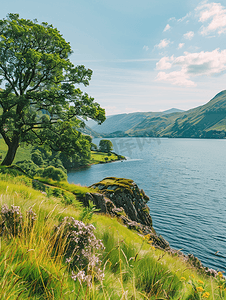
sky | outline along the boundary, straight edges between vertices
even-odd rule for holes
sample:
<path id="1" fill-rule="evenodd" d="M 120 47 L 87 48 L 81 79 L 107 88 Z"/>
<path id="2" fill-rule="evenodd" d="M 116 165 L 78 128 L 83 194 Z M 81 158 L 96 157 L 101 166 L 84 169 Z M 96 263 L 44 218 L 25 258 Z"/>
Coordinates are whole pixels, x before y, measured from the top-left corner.
<path id="1" fill-rule="evenodd" d="M 44 22 L 51 24 L 58 29 L 66 41 L 70 42 L 73 52 L 70 59 L 75 65 L 83 65 L 94 71 L 89 87 L 78 86 L 92 97 L 106 110 L 106 115 L 135 112 L 162 111 L 172 108 L 185 110 L 205 104 L 219 92 L 226 89 L 226 0 L 221 0 L 216 2 L 191 0 L 91 0 L 41 0 L 37 1 L 29 0 L 9 0 L 1 3 L 0 14 L 0 19 L 6 18 L 8 13 L 19 13 L 20 17 L 28 19 L 37 19 L 39 23 Z"/>

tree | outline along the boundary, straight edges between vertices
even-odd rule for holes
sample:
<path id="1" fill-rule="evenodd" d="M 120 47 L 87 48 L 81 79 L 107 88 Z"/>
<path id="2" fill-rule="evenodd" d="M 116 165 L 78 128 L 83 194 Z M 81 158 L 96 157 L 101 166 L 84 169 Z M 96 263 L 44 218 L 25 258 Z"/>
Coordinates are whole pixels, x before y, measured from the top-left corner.
<path id="1" fill-rule="evenodd" d="M 0 133 L 8 147 L 8 152 L 1 165 L 10 165 L 13 161 L 18 147 L 23 143 L 37 145 L 43 145 L 51 150 L 64 152 L 68 156 L 72 155 L 78 152 L 82 153 L 86 147 L 90 147 L 89 140 L 84 137 L 76 128 L 84 126 L 84 122 L 77 118 L 79 116 L 85 119 L 88 117 L 101 123 L 105 120 L 105 113 L 98 103 L 94 102 L 94 99 L 74 86 L 78 84 L 88 85 L 92 74 L 92 70 L 86 68 L 82 65 L 76 67 L 70 62 L 69 57 L 72 52 L 70 44 L 66 42 L 58 30 L 51 25 L 44 23 L 38 24 L 36 19 L 34 21 L 23 19 L 19 19 L 19 14 L 9 14 L 6 19 L 0 20 L 0 83 L 2 88 L 0 91 Z"/>
<path id="2" fill-rule="evenodd" d="M 109 140 L 100 140 L 99 145 L 99 151 L 104 152 L 111 152 L 113 149 L 113 145 L 111 141 Z"/>

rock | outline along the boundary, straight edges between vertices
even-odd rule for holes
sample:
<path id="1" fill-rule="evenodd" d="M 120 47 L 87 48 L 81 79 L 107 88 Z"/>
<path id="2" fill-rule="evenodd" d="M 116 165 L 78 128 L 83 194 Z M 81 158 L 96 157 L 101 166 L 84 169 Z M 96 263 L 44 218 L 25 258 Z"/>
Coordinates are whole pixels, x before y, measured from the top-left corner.
<path id="1" fill-rule="evenodd" d="M 107 213 L 109 212 L 109 208 L 112 207 L 112 205 L 109 206 L 109 203 L 107 208 L 107 202 L 111 202 L 110 200 L 105 198 L 104 195 L 103 195 L 99 193 L 86 193 L 85 196 L 82 201 L 85 206 L 87 206 L 89 205 L 89 201 L 91 201 L 95 204 L 96 208 L 100 210 L 101 213 Z"/>
<path id="2" fill-rule="evenodd" d="M 117 208 L 123 208 L 125 212 L 129 219 L 138 223 L 148 226 L 152 226 L 152 221 L 147 204 L 146 204 L 149 199 L 147 195 L 145 195 L 144 191 L 139 189 L 137 185 L 133 181 L 128 179 L 120 178 L 108 177 L 110 178 L 106 178 L 99 183 L 92 185 L 91 188 L 98 188 L 99 192 L 103 194 L 112 201 Z"/>
<path id="3" fill-rule="evenodd" d="M 143 190 L 140 190 L 136 184 L 132 180 L 128 179 L 120 178 L 109 177 L 102 180 L 102 181 L 91 186 L 91 188 L 95 189 L 99 192 L 93 193 L 87 193 L 82 201 L 86 207 L 91 199 L 99 210 L 100 208 L 100 212 L 110 214 L 108 215 L 114 216 L 121 220 L 123 224 L 127 226 L 129 229 L 137 231 L 138 233 L 149 237 L 150 240 L 152 240 L 154 246 L 158 247 L 162 249 L 169 249 L 169 243 L 162 237 L 156 234 L 155 230 L 152 226 L 152 221 L 147 203 L 149 199 Z"/>
<path id="4" fill-rule="evenodd" d="M 121 178 L 108 177 L 102 180 L 102 181 L 91 186 L 91 188 L 98 190 L 94 193 L 86 193 L 82 200 L 84 205 L 88 207 L 90 199 L 94 203 L 101 213 L 105 213 L 118 218 L 126 226 L 130 229 L 136 231 L 141 234 L 154 246 L 167 251 L 169 253 L 174 256 L 176 255 L 183 258 L 185 260 L 193 267 L 197 268 L 202 273 L 207 275 L 216 277 L 217 273 L 215 270 L 204 267 L 197 257 L 191 254 L 185 255 L 180 251 L 170 248 L 169 244 L 162 236 L 157 234 L 152 226 L 152 220 L 149 213 L 149 209 L 146 203 L 150 200 L 143 190 L 138 188 L 138 187 L 133 181 L 133 180 Z"/>

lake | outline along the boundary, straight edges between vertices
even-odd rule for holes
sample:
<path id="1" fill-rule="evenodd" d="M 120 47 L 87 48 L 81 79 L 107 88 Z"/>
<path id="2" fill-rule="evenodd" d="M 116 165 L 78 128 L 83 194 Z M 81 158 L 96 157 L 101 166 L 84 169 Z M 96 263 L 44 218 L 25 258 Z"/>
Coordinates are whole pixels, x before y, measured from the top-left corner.
<path id="1" fill-rule="evenodd" d="M 217 270 L 226 271 L 226 140 L 200 139 L 128 138 L 113 138 L 114 152 L 128 157 L 128 161 L 96 165 L 68 174 L 68 183 L 78 183 L 88 186 L 110 176 L 128 178 L 132 179 L 143 189 L 150 199 L 148 203 L 153 221 L 153 225 L 157 232 L 167 240 L 172 248 L 181 249 L 185 254 L 192 253 L 200 259 L 204 265 Z M 94 139 L 94 143 L 99 144 L 99 139 Z"/>

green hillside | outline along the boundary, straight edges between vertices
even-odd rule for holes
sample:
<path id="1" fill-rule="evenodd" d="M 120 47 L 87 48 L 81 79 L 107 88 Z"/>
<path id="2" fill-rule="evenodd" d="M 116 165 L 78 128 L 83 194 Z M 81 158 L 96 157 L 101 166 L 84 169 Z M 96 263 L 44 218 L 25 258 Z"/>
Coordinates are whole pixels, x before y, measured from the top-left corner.
<path id="1" fill-rule="evenodd" d="M 190 110 L 183 112 L 174 113 L 157 117 L 148 117 L 136 126 L 124 132 L 130 136 L 147 136 L 164 137 L 205 138 L 226 138 L 226 91 L 222 91 L 206 104 Z"/>
<path id="2" fill-rule="evenodd" d="M 138 112 L 134 113 L 122 114 L 114 115 L 107 117 L 104 123 L 100 125 L 97 124 L 91 120 L 85 123 L 92 128 L 91 129 L 103 135 L 108 134 L 115 132 L 124 132 L 128 130 L 129 130 L 137 125 L 147 118 L 156 117 L 163 115 L 172 114 L 170 113 L 181 111 L 181 110 L 173 108 L 162 112 Z"/>
<path id="3" fill-rule="evenodd" d="M 148 299 L 179 299 L 183 300 L 210 299 L 226 299 L 225 288 L 225 281 L 221 273 L 214 277 L 201 274 L 200 270 L 191 265 L 181 256 L 155 248 L 149 238 L 127 228 L 114 217 L 107 215 L 92 212 L 92 208 L 88 209 L 83 207 L 80 201 L 85 193 L 96 192 L 91 189 L 62 182 L 48 181 L 48 185 L 32 179 L 11 168 L 1 168 L 0 179 L 1 208 L 0 213 L 1 234 L 0 239 L 0 299 L 42 300 L 49 299 L 61 300 L 84 299 L 91 300 Z"/>
<path id="4" fill-rule="evenodd" d="M 126 131 L 125 133 L 130 136 L 150 136 L 150 137 L 154 136 L 159 136 L 159 132 L 160 132 L 174 122 L 181 114 L 181 113 L 177 112 L 179 113 L 175 113 L 153 117 L 150 116 L 145 119 L 137 125 Z"/>

